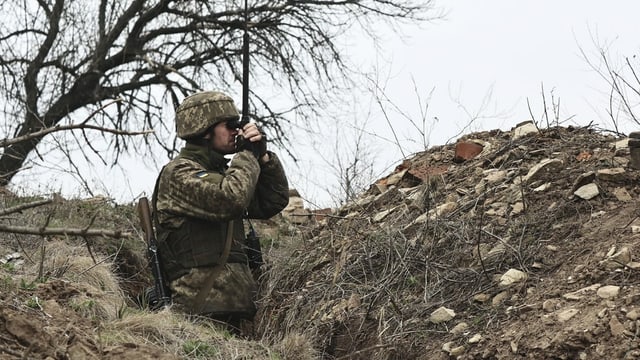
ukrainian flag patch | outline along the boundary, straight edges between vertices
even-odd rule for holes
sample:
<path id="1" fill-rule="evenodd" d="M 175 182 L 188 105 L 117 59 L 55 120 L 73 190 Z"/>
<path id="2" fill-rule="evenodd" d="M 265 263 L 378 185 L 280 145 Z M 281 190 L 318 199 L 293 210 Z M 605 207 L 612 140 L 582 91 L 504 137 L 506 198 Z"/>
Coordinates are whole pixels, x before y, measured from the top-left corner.
<path id="1" fill-rule="evenodd" d="M 203 178 L 209 175 L 209 173 L 205 171 L 202 171 L 198 172 L 194 175 L 198 178 Z"/>

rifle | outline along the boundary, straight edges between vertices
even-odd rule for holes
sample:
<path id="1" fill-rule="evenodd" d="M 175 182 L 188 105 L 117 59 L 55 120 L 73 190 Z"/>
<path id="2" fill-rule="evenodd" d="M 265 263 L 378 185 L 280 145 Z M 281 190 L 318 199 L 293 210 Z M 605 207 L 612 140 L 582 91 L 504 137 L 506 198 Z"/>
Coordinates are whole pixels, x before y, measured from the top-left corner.
<path id="1" fill-rule="evenodd" d="M 152 273 L 154 280 L 154 287 L 147 290 L 146 294 L 148 303 L 153 310 L 158 309 L 170 305 L 171 301 L 170 291 L 164 281 L 161 263 L 158 253 L 157 243 L 152 224 L 149 203 L 147 197 L 143 197 L 139 199 L 137 207 L 142 229 L 145 235 L 145 241 L 147 245 L 147 253 L 151 268 Z"/>
<path id="2" fill-rule="evenodd" d="M 249 220 L 249 225 L 250 229 L 246 237 L 246 252 L 248 259 L 248 264 L 250 269 L 256 271 L 264 264 L 263 258 L 262 256 L 260 240 L 255 231 L 253 226 Z"/>

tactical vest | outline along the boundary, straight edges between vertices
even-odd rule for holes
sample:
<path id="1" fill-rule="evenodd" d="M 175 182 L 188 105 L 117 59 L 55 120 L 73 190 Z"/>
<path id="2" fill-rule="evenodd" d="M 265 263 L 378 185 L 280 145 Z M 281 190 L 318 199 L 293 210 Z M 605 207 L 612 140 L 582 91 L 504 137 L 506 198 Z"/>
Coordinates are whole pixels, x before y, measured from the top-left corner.
<path id="1" fill-rule="evenodd" d="M 228 222 L 215 222 L 186 217 L 181 225 L 177 228 L 167 228 L 159 223 L 156 211 L 158 189 L 161 175 L 165 168 L 163 167 L 156 182 L 152 199 L 159 254 L 163 269 L 165 279 L 172 281 L 188 273 L 193 267 L 208 267 L 218 265 L 227 239 Z M 245 236 L 242 218 L 234 219 L 234 228 L 233 241 L 227 263 L 247 263 L 248 261 L 245 251 Z M 223 173 L 225 168 L 220 168 L 218 172 Z"/>
<path id="2" fill-rule="evenodd" d="M 210 222 L 198 219 L 187 218 L 178 229 L 166 229 L 161 226 L 157 229 L 159 253 L 167 280 L 172 281 L 188 273 L 191 268 L 198 267 L 208 267 L 218 265 L 224 248 L 227 235 L 227 222 Z M 232 263 L 248 263 L 243 244 L 245 237 L 242 219 L 235 219 L 234 224 L 234 230 L 232 247 L 227 262 Z"/>

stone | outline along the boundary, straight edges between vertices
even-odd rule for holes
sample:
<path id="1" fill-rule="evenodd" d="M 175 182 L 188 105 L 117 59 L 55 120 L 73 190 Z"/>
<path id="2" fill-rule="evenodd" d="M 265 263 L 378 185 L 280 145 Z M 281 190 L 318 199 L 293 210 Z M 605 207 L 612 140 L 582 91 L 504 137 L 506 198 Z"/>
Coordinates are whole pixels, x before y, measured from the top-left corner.
<path id="1" fill-rule="evenodd" d="M 485 266 L 490 266 L 500 261 L 504 255 L 507 251 L 506 245 L 500 242 L 485 254 L 483 255 L 482 260 Z M 500 281 L 499 277 L 497 281 Z"/>
<path id="2" fill-rule="evenodd" d="M 527 279 L 527 274 L 519 270 L 515 269 L 509 269 L 508 271 L 501 276 L 499 286 L 506 287 L 511 285 L 517 283 L 524 281 Z"/>
<path id="3" fill-rule="evenodd" d="M 546 174 L 551 173 L 558 173 L 562 168 L 564 164 L 562 160 L 558 159 L 543 159 L 541 162 L 535 165 L 529 170 L 527 174 L 523 179 L 524 182 L 528 184 L 529 183 L 540 178 Z"/>
<path id="4" fill-rule="evenodd" d="M 483 293 L 481 293 L 474 296 L 473 295 L 473 300 L 480 303 L 484 303 L 490 300 L 490 295 Z"/>
<path id="5" fill-rule="evenodd" d="M 597 171 L 597 177 L 602 180 L 607 181 L 614 181 L 623 179 L 623 175 L 626 171 L 622 168 L 610 168 L 608 169 L 601 169 Z"/>
<path id="6" fill-rule="evenodd" d="M 574 195 L 584 200 L 589 200 L 599 195 L 599 191 L 598 187 L 595 183 L 591 183 L 578 188 L 574 193 Z"/>
<path id="7" fill-rule="evenodd" d="M 473 344 L 479 343 L 482 339 L 482 335 L 480 334 L 475 334 L 475 335 L 471 337 L 468 341 L 468 343 Z"/>
<path id="8" fill-rule="evenodd" d="M 551 183 L 548 182 L 534 188 L 533 191 L 536 192 L 542 192 L 547 190 L 551 187 Z"/>
<path id="9" fill-rule="evenodd" d="M 457 335 L 459 335 L 465 333 L 468 329 L 469 327 L 467 323 L 465 322 L 461 322 L 456 325 L 450 330 L 450 333 Z"/>
<path id="10" fill-rule="evenodd" d="M 612 314 L 611 319 L 609 322 L 609 326 L 611 333 L 614 337 L 621 336 L 624 334 L 625 329 L 624 325 L 620 322 L 616 316 Z"/>
<path id="11" fill-rule="evenodd" d="M 510 346 L 511 350 L 513 353 L 517 353 L 518 351 L 518 342 L 514 340 L 513 340 L 511 341 L 510 342 Z"/>
<path id="12" fill-rule="evenodd" d="M 614 143 L 614 147 L 616 150 L 625 149 L 629 147 L 629 138 L 624 138 L 626 139 L 623 139 Z"/>
<path id="13" fill-rule="evenodd" d="M 513 216 L 515 216 L 521 214 L 524 210 L 524 203 L 522 202 L 515 202 L 517 203 L 513 204 L 510 215 Z"/>
<path id="14" fill-rule="evenodd" d="M 487 171 L 487 175 L 485 178 L 486 182 L 490 185 L 502 182 L 506 179 L 507 175 L 507 171 L 503 170 L 502 170 L 491 169 Z"/>
<path id="15" fill-rule="evenodd" d="M 633 199 L 632 197 L 626 189 L 622 187 L 616 187 L 618 188 L 614 188 L 613 193 L 617 200 L 623 202 L 628 202 L 632 200 Z"/>
<path id="16" fill-rule="evenodd" d="M 635 321 L 640 317 L 637 310 L 636 312 L 635 308 L 634 310 L 628 311 L 626 314 L 626 318 L 630 320 Z"/>
<path id="17" fill-rule="evenodd" d="M 629 166 L 630 166 L 630 160 L 628 157 L 620 156 L 614 156 L 611 162 L 613 166 L 617 166 L 625 168 Z"/>
<path id="18" fill-rule="evenodd" d="M 449 351 L 450 356 L 457 357 L 457 356 L 461 356 L 466 350 L 464 346 L 457 346 L 459 347 L 452 348 L 450 352 Z"/>
<path id="19" fill-rule="evenodd" d="M 550 313 L 554 311 L 555 311 L 557 302 L 555 300 L 551 299 L 548 299 L 543 302 L 542 307 L 544 311 Z"/>
<path id="20" fill-rule="evenodd" d="M 539 133 L 539 131 L 536 125 L 531 121 L 527 121 L 517 125 L 512 131 L 512 139 L 516 139 L 529 135 L 534 135 Z"/>
<path id="21" fill-rule="evenodd" d="M 563 298 L 567 300 L 580 300 L 584 298 L 587 293 L 597 291 L 601 286 L 601 284 L 597 283 L 599 284 L 594 284 L 592 285 L 567 294 L 563 295 Z"/>
<path id="22" fill-rule="evenodd" d="M 570 308 L 559 312 L 556 315 L 557 320 L 562 323 L 567 321 L 574 317 L 575 315 L 579 313 L 579 310 L 578 310 L 574 308 Z"/>
<path id="23" fill-rule="evenodd" d="M 555 321 L 552 315 L 550 314 L 546 314 L 541 317 L 541 320 L 544 325 L 551 325 L 555 324 Z"/>
<path id="24" fill-rule="evenodd" d="M 446 308 L 447 307 L 440 307 L 431 313 L 430 317 L 430 321 L 435 324 L 437 324 L 449 321 L 453 319 L 456 315 L 454 311 L 454 310 Z"/>
<path id="25" fill-rule="evenodd" d="M 431 220 L 434 220 L 441 217 L 445 216 L 449 214 L 455 210 L 457 206 L 457 202 L 448 202 L 438 206 L 434 209 L 430 211 L 429 212 L 429 216 Z"/>
<path id="26" fill-rule="evenodd" d="M 492 300 L 492 305 L 495 307 L 501 304 L 508 298 L 508 292 L 504 291 L 497 294 L 496 294 Z"/>
<path id="27" fill-rule="evenodd" d="M 573 183 L 572 190 L 570 191 L 574 192 L 579 188 L 583 186 L 593 182 L 596 178 L 596 174 L 592 171 L 589 171 L 589 172 L 579 175 Z"/>
<path id="28" fill-rule="evenodd" d="M 612 299 L 618 296 L 620 288 L 619 286 L 608 285 L 610 286 L 604 286 L 600 287 L 597 291 L 597 294 L 600 298 L 605 299 Z"/>
<path id="29" fill-rule="evenodd" d="M 449 353 L 450 353 L 453 343 L 454 342 L 447 342 L 443 344 L 441 349 L 446 352 Z"/>
<path id="30" fill-rule="evenodd" d="M 631 252 L 628 247 L 624 246 L 618 251 L 613 254 L 609 255 L 602 263 L 607 269 L 611 269 L 620 268 L 631 262 L 632 258 L 631 257 Z"/>
<path id="31" fill-rule="evenodd" d="M 386 181 L 386 185 L 388 186 L 396 184 L 400 182 L 408 171 L 408 169 L 404 169 L 402 170 L 397 172 L 387 177 Z"/>
<path id="32" fill-rule="evenodd" d="M 455 149 L 454 162 L 463 162 L 467 160 L 471 160 L 480 154 L 484 148 L 483 146 L 475 142 L 469 141 L 460 141 L 456 143 Z"/>
<path id="33" fill-rule="evenodd" d="M 286 208 L 282 212 L 283 217 L 295 224 L 303 224 L 308 222 L 311 218 L 311 212 L 305 209 L 303 199 L 295 189 L 291 189 L 289 196 L 289 202 Z"/>
<path id="34" fill-rule="evenodd" d="M 375 222 L 379 222 L 383 220 L 387 216 L 391 213 L 392 213 L 394 209 L 389 209 L 379 212 L 373 216 L 372 221 Z"/>

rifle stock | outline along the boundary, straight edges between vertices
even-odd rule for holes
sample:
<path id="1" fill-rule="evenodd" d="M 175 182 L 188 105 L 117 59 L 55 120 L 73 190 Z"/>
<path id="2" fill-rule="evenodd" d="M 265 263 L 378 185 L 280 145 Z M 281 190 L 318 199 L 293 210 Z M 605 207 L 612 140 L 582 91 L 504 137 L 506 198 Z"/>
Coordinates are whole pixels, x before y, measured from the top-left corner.
<path id="1" fill-rule="evenodd" d="M 148 200 L 145 196 L 139 199 L 137 207 L 140 220 L 141 226 L 145 235 L 145 241 L 147 245 L 147 253 L 151 268 L 152 273 L 154 280 L 154 296 L 150 296 L 149 303 L 152 308 L 159 308 L 170 305 L 171 301 L 170 292 L 163 279 L 161 262 L 158 253 L 158 249 L 151 218 L 151 214 Z"/>

